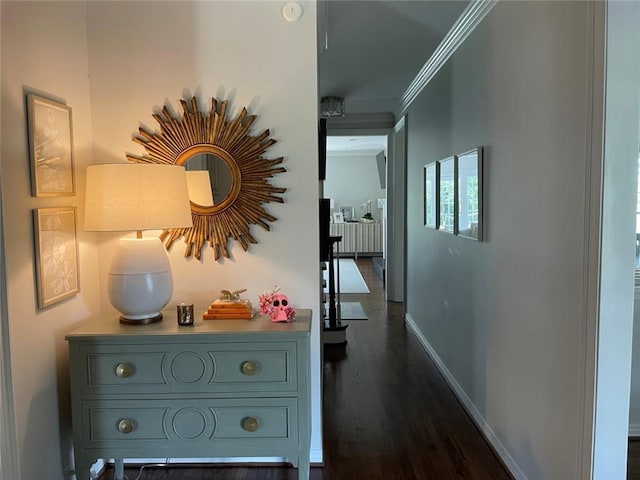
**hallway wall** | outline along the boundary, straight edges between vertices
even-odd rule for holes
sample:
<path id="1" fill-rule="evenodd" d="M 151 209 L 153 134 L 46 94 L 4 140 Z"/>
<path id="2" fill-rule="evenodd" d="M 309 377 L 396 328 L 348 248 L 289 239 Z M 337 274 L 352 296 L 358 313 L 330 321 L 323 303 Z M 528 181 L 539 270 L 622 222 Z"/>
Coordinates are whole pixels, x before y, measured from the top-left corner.
<path id="1" fill-rule="evenodd" d="M 584 362 L 588 345 L 587 298 L 597 298 L 597 290 L 585 281 L 592 274 L 587 239 L 598 205 L 590 205 L 591 159 L 591 117 L 597 126 L 603 119 L 590 110 L 593 48 L 603 39 L 593 41 L 593 6 L 586 2 L 499 2 L 409 108 L 408 150 L 407 317 L 460 388 L 464 399 L 481 419 L 486 433 L 517 477 L 530 479 L 584 479 L 583 423 L 591 398 Z M 423 227 L 423 165 L 478 146 L 485 147 L 485 242 L 475 242 Z M 633 160 L 618 156 L 614 167 L 626 173 Z M 616 334 L 623 335 L 629 325 L 622 321 Z"/>
<path id="2" fill-rule="evenodd" d="M 355 219 L 361 218 L 367 211 L 361 206 L 370 199 L 371 201 L 370 211 L 375 221 L 382 221 L 382 211 L 378 206 L 377 199 L 386 197 L 386 189 L 381 189 L 375 154 L 329 154 L 327 158 L 326 177 L 324 184 L 324 197 L 334 199 L 335 211 L 344 206 L 353 206 Z"/>

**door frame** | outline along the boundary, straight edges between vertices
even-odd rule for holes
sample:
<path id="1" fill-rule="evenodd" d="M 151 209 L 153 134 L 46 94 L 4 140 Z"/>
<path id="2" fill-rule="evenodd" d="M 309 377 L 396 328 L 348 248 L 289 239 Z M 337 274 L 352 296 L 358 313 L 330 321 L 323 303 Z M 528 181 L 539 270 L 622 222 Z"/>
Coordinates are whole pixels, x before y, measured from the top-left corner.
<path id="1" fill-rule="evenodd" d="M 365 122 L 360 125 L 352 127 L 337 126 L 329 121 L 327 123 L 327 137 L 334 136 L 379 136 L 383 135 L 387 137 L 387 172 L 386 193 L 387 203 L 386 246 L 385 284 L 385 299 L 391 301 L 404 302 L 405 291 L 404 287 L 406 271 L 406 216 L 405 206 L 406 202 L 406 168 L 396 169 L 390 167 L 395 164 L 394 153 L 395 149 L 394 136 L 396 125 L 405 125 L 405 116 L 399 121 L 387 122 L 388 128 L 377 126 L 367 127 Z M 395 199 L 397 195 L 401 195 L 400 215 L 393 215 L 389 206 L 394 204 L 391 199 Z M 402 232 L 401 241 L 397 242 L 391 241 L 389 232 L 394 229 L 398 229 Z M 405 142 L 405 157 L 403 161 L 406 166 L 406 139 Z M 395 178 L 396 182 L 393 187 L 391 177 Z M 392 266 L 389 261 L 391 256 L 394 260 Z M 391 269 L 392 275 L 388 274 Z"/>
<path id="2" fill-rule="evenodd" d="M 10 344 L 8 326 L 7 284 L 4 241 L 2 187 L 3 182 L 2 169 L 2 155 L 0 151 L 0 480 L 8 480 L 21 478 L 18 456 L 17 438 L 16 434 L 10 356 Z M 0 145 L 2 145 L 1 139 L 2 125 L 2 102 L 0 97 Z M 0 24 L 2 19 L 0 10 Z"/>
<path id="3" fill-rule="evenodd" d="M 640 83 L 640 62 L 634 61 L 640 42 L 637 26 L 640 21 L 640 5 L 635 2 L 593 2 L 590 9 L 591 35 L 591 94 L 590 99 L 588 159 L 589 171 L 585 209 L 589 219 L 585 232 L 585 263 L 583 286 L 585 294 L 585 327 L 583 333 L 582 381 L 583 415 L 579 422 L 582 433 L 582 447 L 578 467 L 578 477 L 599 480 L 626 477 L 633 326 L 635 233 L 635 219 L 637 188 L 637 155 L 640 138 L 640 109 L 638 105 L 638 87 Z"/>
<path id="4" fill-rule="evenodd" d="M 388 250 L 386 270 L 386 285 L 385 294 L 388 301 L 406 303 L 406 234 L 407 226 L 406 203 L 406 189 L 407 177 L 406 173 L 407 151 L 407 115 L 405 114 L 398 120 L 388 136 L 389 161 L 387 163 L 387 172 L 388 176 L 387 189 L 388 200 L 387 205 L 387 246 Z"/>
<path id="5" fill-rule="evenodd" d="M 17 438 L 16 434 L 10 356 L 8 324 L 7 289 L 7 284 L 4 241 L 2 187 L 3 183 L 2 168 L 2 155 L 0 150 L 0 480 L 8 480 L 21 478 L 18 456 Z M 0 145 L 2 145 L 1 137 L 2 133 L 2 100 L 0 95 Z M 2 11 L 0 7 L 0 25 L 2 21 Z M 0 79 L 2 78 L 1 65 L 0 61 Z"/>

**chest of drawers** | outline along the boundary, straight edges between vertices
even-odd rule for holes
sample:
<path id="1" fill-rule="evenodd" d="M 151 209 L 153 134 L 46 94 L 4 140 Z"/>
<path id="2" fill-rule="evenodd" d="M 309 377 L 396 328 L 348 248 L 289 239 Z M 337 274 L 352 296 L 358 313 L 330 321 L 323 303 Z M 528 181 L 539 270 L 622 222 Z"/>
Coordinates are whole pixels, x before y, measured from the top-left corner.
<path id="1" fill-rule="evenodd" d="M 307 480 L 309 475 L 310 421 L 309 343 L 311 311 L 300 309 L 293 323 L 272 323 L 268 317 L 259 316 L 251 320 L 198 320 L 193 327 L 178 326 L 173 312 L 165 312 L 163 322 L 147 325 L 121 325 L 113 314 L 90 322 L 68 334 L 74 447 L 78 480 L 89 480 L 89 467 L 99 458 L 116 458 L 116 478 L 122 477 L 123 458 L 283 457 L 298 468 L 298 480 Z"/>

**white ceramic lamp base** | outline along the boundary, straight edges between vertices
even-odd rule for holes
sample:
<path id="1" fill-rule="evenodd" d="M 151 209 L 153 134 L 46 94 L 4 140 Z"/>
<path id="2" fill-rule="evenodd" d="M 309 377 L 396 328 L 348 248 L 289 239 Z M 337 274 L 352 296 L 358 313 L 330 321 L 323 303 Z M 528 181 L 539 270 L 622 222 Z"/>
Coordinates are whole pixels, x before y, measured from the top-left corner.
<path id="1" fill-rule="evenodd" d="M 158 238 L 125 238 L 119 240 L 119 244 L 112 260 L 111 267 L 108 277 L 108 294 L 112 305 L 121 313 L 120 322 L 127 324 L 142 324 L 151 323 L 162 319 L 161 311 L 170 301 L 173 291 L 173 283 L 169 260 L 166 250 Z"/>

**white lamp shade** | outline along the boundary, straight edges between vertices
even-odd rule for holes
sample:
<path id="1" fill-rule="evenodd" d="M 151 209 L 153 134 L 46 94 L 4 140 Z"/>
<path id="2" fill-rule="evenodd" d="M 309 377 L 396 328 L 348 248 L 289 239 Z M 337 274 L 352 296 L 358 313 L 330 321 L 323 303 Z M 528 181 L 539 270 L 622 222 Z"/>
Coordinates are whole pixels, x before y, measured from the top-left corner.
<path id="1" fill-rule="evenodd" d="M 187 186 L 188 188 L 188 194 L 190 201 L 198 205 L 205 206 L 210 206 L 214 205 L 213 195 L 212 191 L 210 175 L 208 170 L 194 170 L 190 171 L 186 171 Z"/>
<path id="2" fill-rule="evenodd" d="M 85 217 L 84 229 L 90 231 L 126 231 L 159 229 L 183 227 L 190 227 L 192 223 L 185 171 L 182 166 L 168 165 L 134 164 L 113 164 L 94 165 L 87 167 Z"/>

